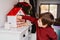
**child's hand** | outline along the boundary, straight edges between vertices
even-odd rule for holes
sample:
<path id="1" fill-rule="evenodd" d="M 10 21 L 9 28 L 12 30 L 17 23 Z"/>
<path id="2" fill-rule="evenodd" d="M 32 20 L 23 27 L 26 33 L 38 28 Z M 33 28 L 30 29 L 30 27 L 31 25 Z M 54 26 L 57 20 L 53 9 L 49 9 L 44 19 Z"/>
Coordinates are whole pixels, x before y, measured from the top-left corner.
<path id="1" fill-rule="evenodd" d="M 25 22 L 17 21 L 17 26 L 18 28 L 23 26 L 27 26 L 27 23 Z"/>
<path id="2" fill-rule="evenodd" d="M 22 19 L 22 16 L 19 16 L 18 14 L 17 19 Z"/>
<path id="3" fill-rule="evenodd" d="M 17 27 L 27 26 L 27 22 L 26 24 L 25 19 L 22 19 L 22 16 L 17 16 L 16 23 L 17 21 Z"/>

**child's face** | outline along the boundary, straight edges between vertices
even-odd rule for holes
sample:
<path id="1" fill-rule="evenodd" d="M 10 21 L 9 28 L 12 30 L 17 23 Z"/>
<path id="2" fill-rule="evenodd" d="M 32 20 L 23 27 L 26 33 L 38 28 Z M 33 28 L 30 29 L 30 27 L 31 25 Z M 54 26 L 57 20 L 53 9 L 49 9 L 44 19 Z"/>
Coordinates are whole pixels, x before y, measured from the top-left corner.
<path id="1" fill-rule="evenodd" d="M 40 18 L 38 21 L 38 26 L 43 28 L 47 27 L 47 24 L 43 25 L 42 20 Z"/>

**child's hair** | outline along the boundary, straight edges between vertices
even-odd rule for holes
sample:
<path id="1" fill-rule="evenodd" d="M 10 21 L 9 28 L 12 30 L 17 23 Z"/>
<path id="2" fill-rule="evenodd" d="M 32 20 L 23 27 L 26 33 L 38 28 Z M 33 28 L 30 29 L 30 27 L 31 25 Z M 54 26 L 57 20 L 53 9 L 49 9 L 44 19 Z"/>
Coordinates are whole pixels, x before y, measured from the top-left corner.
<path id="1" fill-rule="evenodd" d="M 48 26 L 50 26 L 54 23 L 54 19 L 53 15 L 49 12 L 44 12 L 46 13 L 42 13 L 40 16 L 41 21 L 42 19 L 42 23 L 43 25 L 48 24 Z"/>

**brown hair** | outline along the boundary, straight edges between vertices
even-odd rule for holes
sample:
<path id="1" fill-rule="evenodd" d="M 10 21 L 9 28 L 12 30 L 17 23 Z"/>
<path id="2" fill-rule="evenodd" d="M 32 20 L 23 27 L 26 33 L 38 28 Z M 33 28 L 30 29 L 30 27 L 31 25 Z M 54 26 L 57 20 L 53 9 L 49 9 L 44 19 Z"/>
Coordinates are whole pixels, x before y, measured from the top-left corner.
<path id="1" fill-rule="evenodd" d="M 49 26 L 53 24 L 54 23 L 54 19 L 53 15 L 49 12 L 44 12 L 46 13 L 42 13 L 40 16 L 40 17 L 42 21 L 42 23 L 43 25 L 48 24 Z"/>

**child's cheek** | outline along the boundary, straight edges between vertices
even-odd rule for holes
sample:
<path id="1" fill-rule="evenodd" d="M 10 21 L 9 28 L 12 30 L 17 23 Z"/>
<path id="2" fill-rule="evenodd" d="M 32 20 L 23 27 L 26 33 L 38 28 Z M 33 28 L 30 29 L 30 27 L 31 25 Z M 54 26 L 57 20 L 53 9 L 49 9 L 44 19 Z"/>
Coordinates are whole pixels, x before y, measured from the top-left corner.
<path id="1" fill-rule="evenodd" d="M 39 19 L 38 21 L 38 26 L 40 27 L 41 26 L 39 22 Z"/>
<path id="2" fill-rule="evenodd" d="M 40 23 L 38 19 L 38 26 L 41 27 L 42 27 L 42 23 L 41 22 Z"/>

